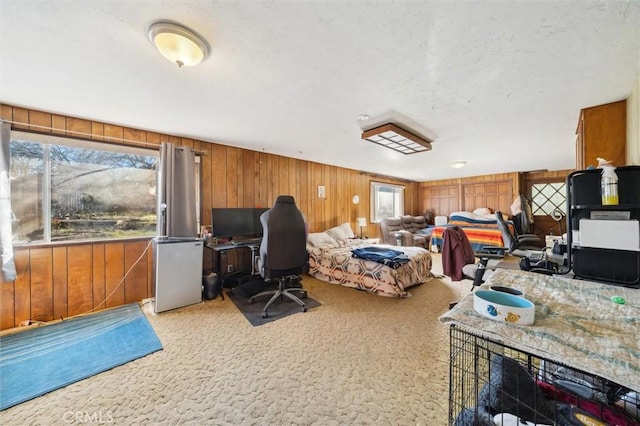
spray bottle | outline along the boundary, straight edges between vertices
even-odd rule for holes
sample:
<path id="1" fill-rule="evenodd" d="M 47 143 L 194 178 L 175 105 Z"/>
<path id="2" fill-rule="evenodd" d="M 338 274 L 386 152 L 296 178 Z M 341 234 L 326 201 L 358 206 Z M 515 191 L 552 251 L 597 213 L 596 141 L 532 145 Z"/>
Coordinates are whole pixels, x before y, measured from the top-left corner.
<path id="1" fill-rule="evenodd" d="M 608 161 L 602 158 L 598 158 L 598 168 L 602 168 L 601 188 L 602 205 L 619 205 L 618 186 L 618 178 L 615 172 L 615 167 Z"/>

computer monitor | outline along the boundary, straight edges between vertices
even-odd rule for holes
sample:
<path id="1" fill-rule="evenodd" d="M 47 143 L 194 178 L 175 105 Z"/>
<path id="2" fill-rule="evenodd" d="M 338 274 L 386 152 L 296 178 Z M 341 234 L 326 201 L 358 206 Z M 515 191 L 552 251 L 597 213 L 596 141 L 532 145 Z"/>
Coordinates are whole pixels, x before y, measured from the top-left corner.
<path id="1" fill-rule="evenodd" d="M 228 238 L 252 236 L 258 237 L 263 234 L 262 226 L 260 220 L 260 215 L 269 209 L 267 208 L 212 208 L 212 236 L 220 238 Z"/>

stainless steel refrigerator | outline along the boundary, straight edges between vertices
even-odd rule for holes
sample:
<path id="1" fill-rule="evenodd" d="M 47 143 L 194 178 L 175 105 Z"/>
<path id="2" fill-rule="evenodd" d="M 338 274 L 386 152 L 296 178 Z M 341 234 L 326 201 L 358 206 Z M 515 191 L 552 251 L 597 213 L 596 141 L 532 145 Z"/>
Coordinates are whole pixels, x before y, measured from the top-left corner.
<path id="1" fill-rule="evenodd" d="M 202 279 L 203 241 L 193 237 L 156 237 L 154 243 L 155 297 L 155 309 L 156 313 L 197 303 L 202 302 Z"/>

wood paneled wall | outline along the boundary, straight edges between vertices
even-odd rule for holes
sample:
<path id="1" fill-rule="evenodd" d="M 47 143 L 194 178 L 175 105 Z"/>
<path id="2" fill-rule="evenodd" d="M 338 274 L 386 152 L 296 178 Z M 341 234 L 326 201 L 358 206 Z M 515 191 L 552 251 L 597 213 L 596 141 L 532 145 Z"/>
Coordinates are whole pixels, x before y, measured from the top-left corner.
<path id="1" fill-rule="evenodd" d="M 165 141 L 202 151 L 202 185 L 201 218 L 204 225 L 211 224 L 210 211 L 211 207 L 270 207 L 279 194 L 292 194 L 308 220 L 310 232 L 318 232 L 348 221 L 356 232 L 355 217 L 369 217 L 370 181 L 405 185 L 405 210 L 407 214 L 422 214 L 419 202 L 419 183 L 375 175 L 359 171 L 265 153 L 95 121 L 6 105 L 0 105 L 0 118 L 14 122 L 12 128 L 50 134 L 78 136 L 83 133 L 90 139 L 107 143 L 126 144 L 146 143 L 153 146 Z M 145 250 L 149 240 L 125 240 L 74 244 L 56 244 L 16 247 L 15 254 L 19 278 L 14 282 L 0 282 L 0 327 L 4 329 L 13 327 L 26 320 L 50 320 L 140 300 L 152 296 L 152 254 L 150 248 L 119 287 L 119 281 Z M 379 236 L 379 225 L 368 223 L 363 233 L 370 236 Z M 317 195 L 318 184 L 325 186 L 326 198 L 320 199 Z M 354 194 L 360 195 L 360 204 L 354 205 L 351 201 Z"/>
<path id="2" fill-rule="evenodd" d="M 508 173 L 456 179 L 440 180 L 420 183 L 420 212 L 431 211 L 436 215 L 449 216 L 454 211 L 472 211 L 477 208 L 488 207 L 493 211 L 510 212 L 510 205 L 521 190 L 519 173 Z"/>
<path id="3" fill-rule="evenodd" d="M 531 199 L 531 187 L 534 183 L 551 182 L 560 182 L 566 180 L 566 176 L 574 170 L 560 170 L 556 171 L 548 171 L 498 174 L 475 177 L 424 182 L 420 184 L 420 211 L 430 210 L 436 215 L 450 216 L 450 212 L 461 211 L 472 211 L 477 208 L 487 207 L 495 211 L 500 211 L 510 215 L 510 206 L 518 194 L 522 193 Z M 536 216 L 532 232 L 542 237 L 551 233 L 559 234 L 558 223 L 548 216 Z M 562 231 L 566 231 L 564 223 Z"/>
<path id="4" fill-rule="evenodd" d="M 0 323 L 1 329 L 11 328 L 26 320 L 39 321 L 49 321 L 100 310 L 142 300 L 152 295 L 152 254 L 150 240 L 130 240 L 119 242 L 91 243 L 20 248 L 15 248 L 15 257 L 17 278 L 14 282 L 0 282 Z"/>
<path id="5" fill-rule="evenodd" d="M 548 171 L 544 171 L 523 173 L 521 176 L 521 184 L 526 193 L 526 188 L 529 188 L 533 183 L 546 182 L 557 182 L 566 181 L 566 177 L 572 172 L 576 170 L 573 169 L 565 169 L 567 170 Z M 527 192 L 526 196 L 531 196 L 531 194 Z"/>

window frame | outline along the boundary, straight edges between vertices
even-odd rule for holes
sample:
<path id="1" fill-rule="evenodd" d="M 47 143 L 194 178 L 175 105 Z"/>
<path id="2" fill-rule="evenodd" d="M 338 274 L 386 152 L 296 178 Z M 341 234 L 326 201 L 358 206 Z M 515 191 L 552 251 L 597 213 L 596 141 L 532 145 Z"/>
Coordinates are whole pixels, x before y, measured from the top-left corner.
<path id="1" fill-rule="evenodd" d="M 370 223 L 379 223 L 386 217 L 379 217 L 378 206 L 378 199 L 381 189 L 386 189 L 398 194 L 400 198 L 396 206 L 394 201 L 394 215 L 389 217 L 398 217 L 404 215 L 405 193 L 405 186 L 401 185 L 382 182 L 370 181 Z"/>
<path id="2" fill-rule="evenodd" d="M 529 193 L 529 198 L 531 201 L 531 206 L 532 216 L 545 217 L 550 217 L 552 213 L 546 213 L 539 207 L 535 207 L 538 205 L 535 199 L 534 191 L 534 187 L 538 185 L 552 186 L 556 184 L 559 185 L 564 185 L 563 191 L 559 191 L 554 188 L 557 193 L 564 195 L 564 199 L 561 204 L 553 203 L 554 207 L 555 205 L 554 211 L 556 209 L 560 210 L 566 217 L 566 202 L 567 198 L 566 187 L 566 182 L 563 180 L 546 179 L 544 180 L 538 180 L 530 182 Z M 550 202 L 553 202 L 546 195 L 542 195 Z M 544 214 L 540 214 L 536 211 L 541 209 Z M 542 191 L 536 190 L 537 192 L 542 193 Z"/>
<path id="3" fill-rule="evenodd" d="M 13 246 L 22 247 L 28 247 L 50 245 L 62 245 L 79 244 L 98 241 L 102 242 L 135 239 L 147 239 L 155 237 L 155 229 L 152 235 L 143 235 L 116 237 L 73 238 L 68 240 L 52 241 L 52 213 L 51 172 L 50 149 L 43 149 L 42 180 L 43 184 L 39 196 L 42 201 L 39 211 L 43 218 L 42 228 L 43 238 L 36 240 L 15 242 Z M 110 143 L 66 136 L 31 132 L 12 128 L 10 136 L 10 142 L 19 141 L 44 145 L 50 145 L 66 146 L 72 148 L 89 149 L 98 151 L 156 157 L 159 161 L 159 146 L 139 147 L 124 144 Z M 200 178 L 200 161 L 196 155 L 196 175 Z M 197 202 L 200 198 L 201 183 L 197 180 Z M 156 166 L 154 171 L 156 183 L 158 171 Z M 157 210 L 155 214 L 157 223 Z"/>

